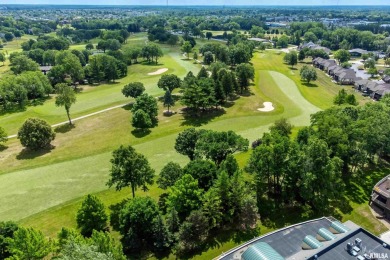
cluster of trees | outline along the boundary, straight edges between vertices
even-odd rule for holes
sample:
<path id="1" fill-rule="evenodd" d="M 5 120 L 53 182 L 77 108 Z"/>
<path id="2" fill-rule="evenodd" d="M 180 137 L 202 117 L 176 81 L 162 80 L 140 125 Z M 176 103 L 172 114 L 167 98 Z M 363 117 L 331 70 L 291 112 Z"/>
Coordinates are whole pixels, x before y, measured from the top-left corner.
<path id="1" fill-rule="evenodd" d="M 390 96 L 385 96 L 380 102 L 370 103 L 360 107 L 346 105 L 334 107 L 317 113 L 311 116 L 311 125 L 299 130 L 296 138 L 289 138 L 292 126 L 285 120 L 277 121 L 274 126 L 270 128 L 270 133 L 265 133 L 261 139 L 254 143 L 254 149 L 247 166 L 246 170 L 253 174 L 256 183 L 257 197 L 259 205 L 266 199 L 275 202 L 274 206 L 278 208 L 290 205 L 301 205 L 309 208 L 312 212 L 324 214 L 330 212 L 332 206 L 342 203 L 344 193 L 351 176 L 358 176 L 365 168 L 369 164 L 388 156 L 390 147 L 390 134 L 388 130 L 390 122 Z"/>
<path id="2" fill-rule="evenodd" d="M 72 42 L 75 43 L 79 43 L 84 41 L 87 42 L 94 38 L 98 38 L 101 34 L 101 30 L 97 29 L 90 30 L 82 29 L 75 29 L 77 30 L 67 27 L 65 27 L 60 29 L 56 31 L 57 36 L 71 38 Z"/>
<path id="3" fill-rule="evenodd" d="M 46 36 L 40 36 L 36 39 L 38 40 L 31 39 L 28 41 L 22 43 L 21 46 L 23 50 L 23 51 L 27 51 L 35 49 L 50 50 L 67 50 L 69 47 L 70 43 L 68 39 L 61 37 L 55 37 L 44 35 Z"/>
<path id="4" fill-rule="evenodd" d="M 171 74 L 166 74 L 162 76 L 158 82 L 157 86 L 165 91 L 163 99 L 164 106 L 168 108 L 168 114 L 170 108 L 175 105 L 175 100 L 179 99 L 182 104 L 186 106 L 189 111 L 197 113 L 218 107 L 236 95 L 241 94 L 249 88 L 250 81 L 254 79 L 254 68 L 249 64 L 245 63 L 237 65 L 235 71 L 230 71 L 224 63 L 218 62 L 210 65 L 211 75 L 203 66 L 196 77 L 191 71 L 186 76 L 183 81 L 175 75 Z M 122 89 L 122 93 L 127 97 L 136 98 L 132 108 L 133 115 L 132 120 L 133 127 L 142 131 L 157 125 L 157 117 L 158 111 L 157 100 L 147 94 L 143 94 L 145 89 L 142 83 L 138 82 L 134 82 L 127 85 Z M 181 95 L 177 96 L 172 95 L 175 89 L 180 89 Z"/>
<path id="5" fill-rule="evenodd" d="M 298 63 L 298 56 L 297 52 L 293 51 L 290 52 L 285 54 L 283 58 L 283 61 L 287 64 L 292 67 Z"/>
<path id="6" fill-rule="evenodd" d="M 97 83 L 104 81 L 108 82 L 113 81 L 113 82 L 117 79 L 127 76 L 127 66 L 124 62 L 119 60 L 112 56 L 105 54 L 98 54 L 90 57 L 89 60 L 89 65 L 85 67 L 84 71 L 86 78 L 90 84 Z"/>
<path id="7" fill-rule="evenodd" d="M 362 31 L 350 28 L 341 28 L 335 29 L 326 27 L 323 23 L 317 22 L 295 22 L 290 25 L 288 32 L 291 35 L 290 42 L 294 44 L 299 44 L 301 36 L 307 42 L 311 41 L 315 43 L 321 40 L 321 45 L 329 48 L 333 50 L 344 49 L 348 50 L 354 48 L 360 48 L 372 51 L 373 50 L 379 50 L 386 51 L 387 45 L 384 34 L 374 34 L 370 31 Z"/>
<path id="8" fill-rule="evenodd" d="M 348 93 L 344 90 L 346 89 L 341 89 L 338 93 L 334 98 L 333 103 L 336 105 L 340 105 L 338 106 L 345 104 L 353 105 L 354 106 L 358 105 L 358 103 L 354 94 L 346 94 Z"/>
<path id="9" fill-rule="evenodd" d="M 29 100 L 33 100 L 43 98 L 52 93 L 53 89 L 49 81 L 46 76 L 39 71 L 26 71 L 16 75 L 9 75 L 5 77 L 0 82 L 0 103 L 3 111 L 8 111 L 12 110 L 16 108 L 24 108 Z"/>
<path id="10" fill-rule="evenodd" d="M 236 94 L 242 94 L 249 87 L 250 81 L 254 79 L 254 68 L 249 64 L 243 63 L 236 66 L 235 72 L 228 70 L 226 66 L 222 63 L 215 63 L 212 67 L 211 78 L 205 68 L 202 68 L 196 78 L 190 71 L 183 80 L 182 89 L 182 93 L 181 100 L 182 104 L 192 111 L 197 112 L 200 110 L 207 110 L 211 108 L 216 107 L 225 103 L 227 99 L 232 97 Z"/>
<path id="11" fill-rule="evenodd" d="M 43 233 L 33 228 L 25 228 L 11 221 L 7 222 L 0 222 L 0 259 L 44 259 L 49 257 L 62 260 L 69 259 L 100 259 L 125 260 L 121 244 L 116 241 L 108 232 L 99 231 L 94 230 L 89 237 L 85 237 L 75 230 L 64 228 L 58 233 L 57 239 L 47 239 Z"/>
<path id="12" fill-rule="evenodd" d="M 154 172 L 146 158 L 141 154 L 137 153 L 131 146 L 121 147 L 113 152 L 111 175 L 108 185 L 114 186 L 119 190 L 130 185 L 134 199 L 126 199 L 118 204 L 112 205 L 110 218 L 111 226 L 121 234 L 123 247 L 126 253 L 138 253 L 145 249 L 155 252 L 167 251 L 173 248 L 179 253 L 193 252 L 203 246 L 211 233 L 223 228 L 231 228 L 241 230 L 249 230 L 254 228 L 259 217 L 254 195 L 245 181 L 235 159 L 232 154 L 238 151 L 244 151 L 248 149 L 249 141 L 231 131 L 227 132 L 217 132 L 209 130 L 198 130 L 191 128 L 179 134 L 176 140 L 175 148 L 180 153 L 188 156 L 191 161 L 183 168 L 175 162 L 169 162 L 161 171 L 156 184 L 166 191 L 161 195 L 158 203 L 149 197 L 135 197 L 135 191 L 139 188 L 147 191 L 147 185 L 153 184 Z"/>
<path id="13" fill-rule="evenodd" d="M 234 66 L 241 63 L 248 63 L 252 57 L 253 49 L 254 51 L 254 46 L 253 42 L 247 41 L 240 41 L 236 44 L 230 44 L 229 47 L 224 46 L 218 43 L 207 43 L 200 48 L 199 51 L 204 57 L 204 63 L 209 65 L 213 62 L 219 61 L 229 65 Z"/>

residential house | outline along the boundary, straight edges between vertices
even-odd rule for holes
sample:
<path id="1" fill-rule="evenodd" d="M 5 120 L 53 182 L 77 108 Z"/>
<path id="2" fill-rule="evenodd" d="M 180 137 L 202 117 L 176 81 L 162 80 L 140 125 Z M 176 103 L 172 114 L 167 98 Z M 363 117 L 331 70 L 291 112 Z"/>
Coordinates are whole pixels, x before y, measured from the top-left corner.
<path id="1" fill-rule="evenodd" d="M 301 44 L 298 49 L 299 50 L 301 50 L 305 48 L 316 50 L 322 50 L 324 51 L 328 54 L 330 54 L 331 50 L 330 49 L 319 45 L 312 42 L 308 42 L 308 43 Z"/>
<path id="2" fill-rule="evenodd" d="M 40 71 L 45 75 L 51 70 L 52 66 L 40 66 Z"/>
<path id="3" fill-rule="evenodd" d="M 352 69 L 344 69 L 336 72 L 334 77 L 335 81 L 341 84 L 342 85 L 352 85 L 354 84 L 356 79 L 357 79 L 355 71 Z"/>
<path id="4" fill-rule="evenodd" d="M 382 80 L 386 83 L 390 83 L 390 76 L 386 75 L 385 74 L 382 78 Z"/>
<path id="5" fill-rule="evenodd" d="M 353 49 L 349 50 L 349 52 L 351 55 L 352 56 L 359 57 L 363 55 L 364 54 L 368 54 L 369 52 L 365 50 L 358 48 Z"/>

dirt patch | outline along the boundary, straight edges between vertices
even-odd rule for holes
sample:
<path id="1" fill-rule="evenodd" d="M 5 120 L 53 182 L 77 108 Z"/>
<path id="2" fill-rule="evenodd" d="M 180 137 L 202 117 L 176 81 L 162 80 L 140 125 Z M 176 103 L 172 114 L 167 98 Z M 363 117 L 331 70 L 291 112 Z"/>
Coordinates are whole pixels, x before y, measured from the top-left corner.
<path id="1" fill-rule="evenodd" d="M 275 109 L 272 102 L 264 102 L 263 105 L 265 107 L 261 108 L 259 108 L 256 110 L 263 112 L 269 112 L 274 110 Z"/>
<path id="2" fill-rule="evenodd" d="M 160 68 L 162 69 L 158 69 L 158 70 L 154 72 L 153 72 L 147 74 L 151 76 L 154 75 L 159 75 L 169 70 L 167 69 L 169 68 Z"/>

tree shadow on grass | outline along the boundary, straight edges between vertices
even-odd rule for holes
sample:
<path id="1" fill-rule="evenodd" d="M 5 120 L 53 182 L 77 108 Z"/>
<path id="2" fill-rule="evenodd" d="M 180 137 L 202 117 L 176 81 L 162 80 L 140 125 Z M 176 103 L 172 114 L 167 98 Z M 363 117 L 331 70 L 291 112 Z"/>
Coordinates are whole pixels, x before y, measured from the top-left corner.
<path id="1" fill-rule="evenodd" d="M 1 152 L 7 149 L 8 147 L 8 146 L 1 144 L 0 145 L 0 152 Z"/>
<path id="2" fill-rule="evenodd" d="M 133 106 L 134 102 L 131 102 L 122 107 L 122 109 L 129 111 L 131 111 L 131 110 Z"/>
<path id="3" fill-rule="evenodd" d="M 40 149 L 41 150 L 33 150 L 26 148 L 25 148 L 15 157 L 19 160 L 28 160 L 36 158 L 44 155 L 51 152 L 54 148 L 55 150 L 55 146 L 51 145 L 48 146 L 48 147 Z"/>
<path id="4" fill-rule="evenodd" d="M 305 86 L 308 87 L 318 87 L 318 85 L 317 84 L 304 82 L 304 83 L 301 84 Z"/>
<path id="5" fill-rule="evenodd" d="M 132 135 L 137 138 L 142 138 L 150 134 L 151 132 L 151 130 L 149 129 L 135 129 L 131 131 Z"/>
<path id="6" fill-rule="evenodd" d="M 236 244 L 241 244 L 260 235 L 260 229 L 258 228 L 246 231 L 241 231 L 232 226 L 230 227 L 228 226 L 224 228 L 217 230 L 213 230 L 209 233 L 209 237 L 203 245 L 197 249 L 190 252 L 184 253 L 179 253 L 179 259 L 191 259 L 198 258 L 205 252 L 211 249 L 217 249 L 222 247 L 226 242 L 232 241 Z"/>
<path id="7" fill-rule="evenodd" d="M 214 109 L 198 112 L 190 111 L 185 109 L 183 115 L 184 119 L 181 123 L 182 126 L 191 126 L 198 127 L 208 123 L 208 122 L 217 117 L 219 117 L 225 114 L 227 112 L 222 108 L 217 108 L 219 109 Z"/>
<path id="8" fill-rule="evenodd" d="M 55 128 L 54 131 L 57 133 L 66 133 L 70 131 L 76 127 L 74 126 L 76 125 L 67 123 L 62 125 L 61 125 Z"/>

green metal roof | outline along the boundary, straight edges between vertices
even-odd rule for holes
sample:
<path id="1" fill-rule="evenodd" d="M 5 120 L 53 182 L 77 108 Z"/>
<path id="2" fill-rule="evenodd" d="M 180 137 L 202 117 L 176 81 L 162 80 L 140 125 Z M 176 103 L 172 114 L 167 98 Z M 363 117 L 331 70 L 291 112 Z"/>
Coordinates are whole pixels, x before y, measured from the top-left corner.
<path id="1" fill-rule="evenodd" d="M 304 238 L 303 242 L 305 243 L 313 249 L 315 249 L 319 248 L 323 246 L 322 243 L 317 240 L 317 239 L 310 235 L 308 235 Z"/>
<path id="2" fill-rule="evenodd" d="M 332 228 L 341 233 L 345 233 L 349 231 L 350 229 L 338 221 L 333 221 L 331 225 Z"/>
<path id="3" fill-rule="evenodd" d="M 318 235 L 322 237 L 323 238 L 328 241 L 336 239 L 336 236 L 328 230 L 324 228 L 320 228 L 318 231 Z"/>
<path id="4" fill-rule="evenodd" d="M 242 260 L 286 260 L 268 244 L 264 242 L 260 242 L 250 246 L 242 255 Z"/>

